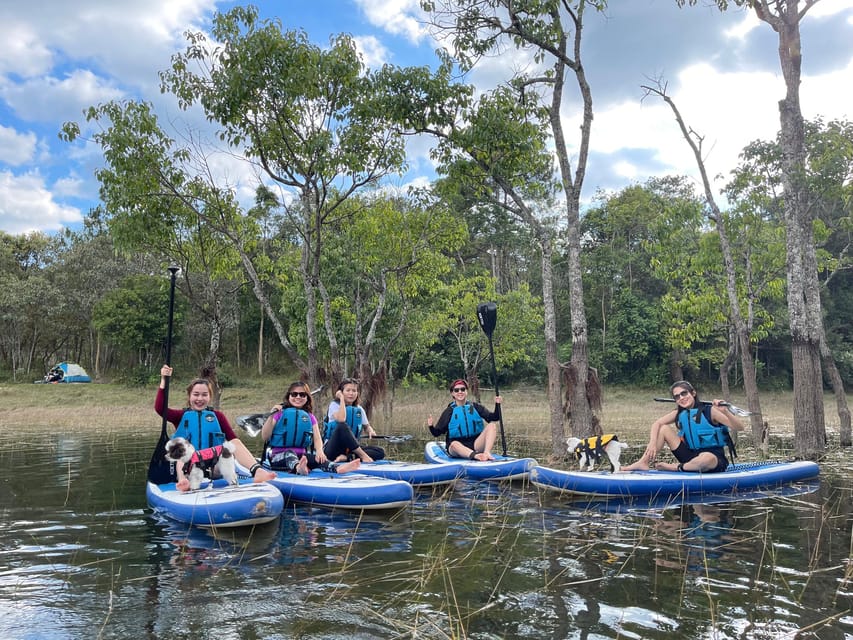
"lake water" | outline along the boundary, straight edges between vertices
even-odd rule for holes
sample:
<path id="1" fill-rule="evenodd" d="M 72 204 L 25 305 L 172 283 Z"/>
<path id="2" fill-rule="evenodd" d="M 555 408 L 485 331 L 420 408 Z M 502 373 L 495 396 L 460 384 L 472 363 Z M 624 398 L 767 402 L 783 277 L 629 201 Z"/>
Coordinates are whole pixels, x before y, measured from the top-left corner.
<path id="1" fill-rule="evenodd" d="M 175 526 L 153 518 L 145 503 L 145 473 L 156 434 L 129 437 L 117 432 L 73 432 L 49 435 L 36 431 L 0 435 L 0 639 L 84 638 L 473 638 L 662 638 L 853 639 L 853 585 L 850 451 L 837 471 L 826 470 L 819 484 L 799 486 L 799 492 L 745 501 L 635 511 L 575 503 L 518 482 L 511 485 L 459 483 L 453 491 L 419 493 L 411 506 L 403 511 L 363 516 L 290 505 L 280 521 L 250 530 L 214 534 Z M 397 457 L 419 460 L 422 443 L 393 451 Z"/>

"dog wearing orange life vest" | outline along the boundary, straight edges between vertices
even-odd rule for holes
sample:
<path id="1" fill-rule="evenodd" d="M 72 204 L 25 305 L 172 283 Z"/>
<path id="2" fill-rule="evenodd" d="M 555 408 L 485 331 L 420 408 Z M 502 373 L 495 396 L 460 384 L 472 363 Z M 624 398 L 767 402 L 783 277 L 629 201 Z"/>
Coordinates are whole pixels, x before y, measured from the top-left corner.
<path id="1" fill-rule="evenodd" d="M 579 466 L 581 471 L 587 470 L 592 471 L 596 465 L 606 458 L 609 462 L 613 473 L 619 472 L 621 468 L 620 463 L 621 453 L 628 445 L 619 441 L 616 435 L 608 434 L 599 436 L 593 436 L 582 439 L 571 437 L 566 440 L 567 453 L 579 461 Z"/>

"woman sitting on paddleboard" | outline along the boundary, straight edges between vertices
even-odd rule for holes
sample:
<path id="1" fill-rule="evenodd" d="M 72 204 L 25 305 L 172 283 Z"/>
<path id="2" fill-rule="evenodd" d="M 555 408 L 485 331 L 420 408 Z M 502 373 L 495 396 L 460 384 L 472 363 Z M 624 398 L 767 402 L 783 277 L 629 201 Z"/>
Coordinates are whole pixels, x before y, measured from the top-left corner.
<path id="1" fill-rule="evenodd" d="M 720 408 L 721 400 L 715 399 L 709 404 L 701 402 L 694 387 L 688 381 L 678 381 L 670 387 L 671 394 L 678 407 L 658 419 L 652 424 L 649 442 L 641 458 L 632 464 L 622 467 L 622 471 L 639 470 L 648 470 L 652 467 L 667 471 L 710 472 L 721 472 L 727 470 L 728 464 L 725 449 L 728 445 L 733 452 L 734 445 L 728 429 L 741 430 L 745 427 L 736 417 Z M 677 463 L 654 462 L 665 443 L 676 457 Z"/>
<path id="2" fill-rule="evenodd" d="M 495 408 L 492 413 L 478 403 L 468 403 L 468 385 L 465 380 L 457 379 L 450 386 L 452 401 L 439 417 L 437 424 L 433 425 L 433 415 L 428 415 L 427 426 L 434 437 L 446 434 L 447 451 L 451 456 L 482 461 L 494 460 L 491 451 L 497 436 L 496 423 L 501 415 L 501 396 L 495 396 Z"/>
<path id="3" fill-rule="evenodd" d="M 360 466 L 360 460 L 340 464 L 330 463 L 323 450 L 323 442 L 317 419 L 313 413 L 313 397 L 307 384 L 303 382 L 293 382 L 289 386 L 282 403 L 273 407 L 273 412 L 264 423 L 261 433 L 265 443 L 265 459 L 271 468 L 301 475 L 307 475 L 311 469 L 320 468 L 327 471 L 342 473 L 355 470 Z"/>
<path id="4" fill-rule="evenodd" d="M 325 426 L 325 436 L 327 440 L 324 449 L 327 457 L 331 460 L 344 460 L 354 457 L 366 462 L 384 459 L 385 450 L 377 446 L 362 446 L 358 440 L 364 432 L 369 437 L 376 436 L 375 431 L 369 423 L 365 410 L 358 404 L 359 396 L 359 388 L 358 381 L 352 378 L 344 378 L 339 384 L 335 394 L 335 398 L 329 405 Z"/>
<path id="5" fill-rule="evenodd" d="M 164 396 L 167 378 L 172 375 L 173 369 L 168 364 L 161 367 L 161 379 L 155 400 L 154 410 L 175 426 L 176 430 L 172 437 L 185 437 L 197 451 L 211 448 L 227 440 L 235 445 L 234 455 L 239 463 L 250 470 L 255 482 L 262 482 L 275 478 L 275 474 L 261 467 L 253 455 L 237 437 L 226 417 L 223 413 L 208 406 L 212 396 L 212 391 L 209 381 L 202 379 L 194 379 L 187 388 L 188 407 L 184 409 L 165 408 Z M 185 479 L 177 489 L 184 490 L 189 489 L 189 481 Z M 177 475 L 173 472 L 173 479 L 177 482 Z"/>

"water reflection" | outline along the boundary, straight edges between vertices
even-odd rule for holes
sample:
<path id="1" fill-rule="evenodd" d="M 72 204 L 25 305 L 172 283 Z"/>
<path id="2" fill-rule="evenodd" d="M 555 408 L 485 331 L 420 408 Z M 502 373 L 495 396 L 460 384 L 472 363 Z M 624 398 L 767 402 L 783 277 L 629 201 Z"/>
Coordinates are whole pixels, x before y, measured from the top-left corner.
<path id="1" fill-rule="evenodd" d="M 667 504 L 573 502 L 521 483 L 458 483 L 455 488 L 418 493 L 412 506 L 399 512 L 361 515 L 290 505 L 280 521 L 246 530 L 190 530 L 153 517 L 144 507 L 145 460 L 136 456 L 151 443 L 135 436 L 100 439 L 78 432 L 55 437 L 44 445 L 50 456 L 40 456 L 3 434 L 0 439 L 0 488 L 0 637 L 11 638 L 149 637 L 334 638 L 762 638 L 853 638 L 853 568 L 851 564 L 851 470 L 825 474 L 820 484 L 754 496 L 749 500 Z"/>

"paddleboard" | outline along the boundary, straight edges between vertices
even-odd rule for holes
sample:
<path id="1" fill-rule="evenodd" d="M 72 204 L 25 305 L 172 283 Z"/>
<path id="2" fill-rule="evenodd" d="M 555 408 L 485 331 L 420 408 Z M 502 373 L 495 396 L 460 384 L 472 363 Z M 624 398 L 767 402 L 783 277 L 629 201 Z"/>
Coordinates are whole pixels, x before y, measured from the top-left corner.
<path id="1" fill-rule="evenodd" d="M 267 523 L 279 517 L 284 507 L 284 498 L 276 487 L 263 483 L 255 483 L 246 478 L 239 480 L 239 485 L 231 486 L 224 480 L 219 479 L 214 481 L 212 487 L 209 481 L 204 482 L 199 490 L 182 492 L 177 490 L 175 483 L 159 485 L 148 481 L 146 491 L 148 504 L 155 513 L 181 523 L 207 528 L 239 527 Z"/>
<path id="2" fill-rule="evenodd" d="M 817 477 L 810 479 L 780 486 L 757 489 L 741 490 L 724 494 L 698 494 L 663 496 L 623 496 L 613 497 L 577 496 L 577 500 L 572 501 L 572 507 L 583 510 L 593 509 L 605 513 L 639 514 L 652 517 L 660 517 L 664 511 L 688 505 L 723 506 L 734 503 L 763 500 L 792 498 L 813 493 L 820 489 L 820 481 Z"/>
<path id="3" fill-rule="evenodd" d="M 533 484 L 546 489 L 588 496 L 651 496 L 657 498 L 672 496 L 723 494 L 780 486 L 817 477 L 819 473 L 819 467 L 816 463 L 807 461 L 769 462 L 738 463 L 730 465 L 725 472 L 713 473 L 699 473 L 655 470 L 612 473 L 605 471 L 588 472 L 562 470 L 545 467 L 537 467 L 531 471 L 530 477 Z"/>
<path id="4" fill-rule="evenodd" d="M 354 472 L 339 474 L 314 469 L 306 476 L 276 471 L 276 478 L 267 482 L 279 490 L 286 501 L 298 502 L 320 507 L 361 510 L 380 510 L 399 509 L 407 506 L 412 502 L 414 494 L 412 485 L 404 481 L 371 476 Z"/>
<path id="5" fill-rule="evenodd" d="M 445 465 L 452 464 L 461 465 L 467 478 L 478 480 L 508 480 L 525 478 L 538 463 L 534 458 L 514 458 L 493 453 L 495 460 L 491 461 L 477 461 L 453 457 L 448 454 L 444 442 L 432 441 L 425 444 L 425 458 L 429 463 Z"/>
<path id="6" fill-rule="evenodd" d="M 450 462 L 446 464 L 419 463 L 402 461 L 381 460 L 370 463 L 361 463 L 357 473 L 375 477 L 379 477 L 407 482 L 416 488 L 445 485 L 453 483 L 459 478 L 465 476 L 465 471 L 463 465 Z"/>

